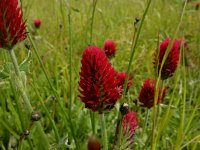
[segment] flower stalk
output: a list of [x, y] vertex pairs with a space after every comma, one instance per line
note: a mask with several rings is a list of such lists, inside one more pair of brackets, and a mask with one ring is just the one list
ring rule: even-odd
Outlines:
[[30, 103], [27, 95], [24, 89], [23, 82], [22, 78], [21, 77], [19, 66], [15, 55], [14, 50], [10, 50], [8, 51], [13, 65], [14, 67], [15, 73], [17, 77], [17, 81], [16, 82], [18, 90], [19, 90], [22, 97], [26, 105], [29, 112], [29, 115], [33, 110], [33, 109]]
[[102, 113], [101, 115], [100, 113], [100, 118], [101, 130], [103, 145], [103, 150], [108, 150], [108, 144], [107, 135], [106, 126], [104, 113]]
[[[12, 64], [13, 64], [15, 73], [17, 77], [17, 80], [15, 81], [17, 88], [18, 89], [23, 100], [25, 104], [28, 111], [29, 116], [33, 110], [33, 109], [30, 103], [29, 99], [27, 95], [24, 87], [22, 78], [21, 76], [19, 67], [16, 56], [15, 55], [14, 50], [8, 50], [10, 58], [11, 58]], [[36, 122], [36, 126], [37, 128], [38, 134], [43, 140], [42, 142], [44, 146], [43, 145], [44, 150], [48, 150], [50, 146], [47, 138], [44, 132], [40, 123], [41, 122]]]

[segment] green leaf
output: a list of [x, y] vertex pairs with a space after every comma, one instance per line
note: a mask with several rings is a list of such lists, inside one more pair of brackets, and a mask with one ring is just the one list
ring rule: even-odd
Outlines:
[[20, 64], [20, 71], [24, 71], [26, 73], [30, 73], [30, 64], [32, 60], [32, 52], [30, 51], [29, 50], [27, 58]]
[[0, 80], [2, 80], [10, 77], [10, 73], [13, 68], [13, 66], [11, 62], [6, 62], [6, 65], [5, 63], [4, 67], [0, 72]]

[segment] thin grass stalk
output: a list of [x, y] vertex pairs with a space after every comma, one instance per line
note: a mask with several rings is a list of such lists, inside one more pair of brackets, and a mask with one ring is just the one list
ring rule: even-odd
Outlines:
[[[200, 138], [200, 134], [196, 136], [188, 142], [182, 146], [181, 147], [180, 149], [183, 149], [188, 145], [194, 142], [196, 142], [194, 141], [199, 142]], [[195, 140], [199, 140], [197, 141]]]
[[152, 136], [151, 150], [154, 150], [156, 147], [156, 139], [155, 141], [156, 137], [156, 117], [157, 113], [156, 111], [156, 107], [158, 96], [158, 90], [161, 78], [161, 72], [165, 62], [172, 46], [176, 36], [179, 30], [184, 15], [187, 2], [187, 0], [185, 0], [185, 4], [184, 4], [180, 19], [179, 24], [178, 24], [174, 34], [173, 33], [173, 37], [170, 41], [169, 46], [168, 46], [163, 58], [159, 72], [159, 74], [156, 82], [155, 91], [154, 101], [153, 112], [153, 121]]
[[19, 139], [20, 138], [20, 134], [19, 136], [18, 133], [13, 130], [12, 127], [9, 126], [9, 123], [5, 122], [2, 118], [1, 116], [0, 120], [0, 124], [10, 132], [15, 138]]
[[91, 20], [90, 29], [90, 38], [89, 42], [91, 45], [93, 38], [93, 31], [94, 17], [97, 3], [98, 0], [93, 0], [93, 7]]
[[106, 126], [104, 113], [98, 115], [100, 115], [101, 130], [103, 145], [103, 150], [108, 150], [108, 142], [107, 135]]
[[[26, 129], [24, 128], [22, 128], [22, 122], [19, 117], [20, 116], [18, 112], [17, 113], [18, 108], [15, 108], [15, 104], [13, 104], [11, 98], [7, 98], [7, 102], [8, 108], [12, 115], [15, 119], [15, 127], [18, 128], [21, 133]], [[24, 107], [20, 107], [20, 109], [22, 108]]]
[[[117, 126], [117, 130], [120, 130], [118, 132], [120, 133], [116, 134], [117, 138], [117, 142], [116, 140], [118, 146], [120, 149], [121, 150], [122, 140], [123, 129], [122, 124], [124, 117], [125, 116], [121, 116], [121, 120], [119, 120]], [[119, 129], [118, 127], [119, 124]], [[116, 131], [116, 133], [117, 133], [117, 132]]]
[[[149, 0], [146, 8], [142, 17], [140, 25], [138, 31], [136, 25], [135, 27], [135, 31], [133, 37], [131, 49], [131, 53], [129, 62], [126, 73], [127, 73], [127, 75], [125, 79], [125, 82], [123, 88], [123, 94], [122, 92], [123, 97], [125, 96], [126, 92], [126, 88], [128, 84], [129, 75], [131, 66], [132, 66], [133, 57], [136, 49], [140, 34], [141, 34], [141, 30], [144, 23], [145, 18], [149, 9], [150, 5], [152, 1], [153, 0]], [[118, 115], [118, 121], [122, 120], [121, 119], [121, 113], [119, 110]], [[123, 104], [125, 100], [122, 99], [120, 102], [122, 104]], [[120, 138], [122, 133], [120, 132], [119, 132], [119, 136]], [[120, 125], [121, 127], [121, 124]]]
[[[196, 112], [198, 108], [198, 104], [196, 104], [192, 112], [192, 114], [191, 114], [185, 129], [185, 134], [184, 132], [185, 136], [189, 130], [191, 124], [195, 116], [195, 112]], [[196, 98], [199, 99], [200, 99], [200, 97]]]
[[38, 61], [41, 67], [47, 81], [54, 95], [58, 101], [59, 107], [60, 107], [62, 112], [64, 115], [64, 121], [67, 126], [68, 121], [67, 123], [68, 118], [67, 114], [64, 107], [63, 108], [63, 103], [62, 105], [61, 100], [57, 92], [54, 88], [52, 84], [48, 75], [47, 76], [47, 72], [42, 61], [41, 57], [39, 55], [38, 50], [30, 34], [28, 34], [28, 37], [30, 41], [33, 46], [34, 54], [35, 52]]
[[143, 126], [142, 138], [144, 138], [144, 134], [145, 135], [148, 122], [149, 114], [149, 109], [147, 109], [146, 112], [144, 126], [143, 124], [144, 128]]
[[[163, 117], [162, 116], [162, 120], [158, 121], [160, 122], [160, 126], [158, 127], [158, 131], [156, 136], [156, 140], [155, 138], [156, 142], [159, 138], [160, 140], [160, 137], [165, 127], [167, 122], [170, 118], [172, 113], [171, 110], [171, 108], [174, 98], [175, 91], [178, 83], [178, 79], [174, 80], [176, 81], [174, 85], [175, 85], [173, 90], [172, 95], [170, 99], [168, 107]], [[179, 102], [178, 100], [177, 105]]]
[[[160, 43], [159, 36], [159, 32], [158, 34], [158, 38], [156, 50], [156, 60], [155, 64], [156, 62], [155, 75], [154, 74], [155, 78], [154, 80], [157, 81], [158, 75], [158, 73], [159, 69], [158, 71], [159, 53], [160, 53], [159, 48], [159, 41]], [[153, 122], [153, 127], [151, 128], [155, 129], [157, 127], [155, 125], [157, 124], [155, 123], [157, 120], [157, 112], [156, 108], [157, 107], [153, 107], [153, 117], [154, 115]], [[155, 86], [154, 89], [154, 106], [157, 104], [158, 92], [158, 87]], [[154, 132], [153, 129], [152, 132]], [[153, 142], [153, 137], [152, 140]]]
[[152, 120], [153, 118], [152, 122], [153, 120], [152, 131], [152, 140], [151, 147], [152, 145], [151, 149], [153, 150], [156, 149], [156, 144], [153, 143], [156, 143], [156, 139], [155, 141], [156, 137], [155, 139], [156, 133], [156, 127], [157, 123], [156, 125], [157, 115], [157, 108], [156, 107], [158, 98], [159, 90], [158, 91], [159, 87], [161, 74], [160, 73], [158, 79], [157, 77], [157, 81], [154, 91], [154, 101], [153, 112], [153, 116]]
[[181, 52], [183, 54], [180, 56], [184, 56], [182, 58], [183, 65], [182, 72], [183, 77], [182, 75], [183, 79], [183, 95], [182, 102], [183, 106], [182, 108], [181, 119], [180, 126], [179, 128], [177, 137], [176, 142], [174, 149], [177, 150], [179, 150], [181, 145], [181, 141], [182, 141], [184, 134], [184, 130], [183, 132], [184, 128], [185, 115], [186, 99], [186, 94], [187, 90], [186, 85], [187, 87], [186, 83], [187, 81], [186, 77], [185, 62], [184, 51], [184, 47]]
[[55, 123], [49, 111], [45, 105], [44, 106], [44, 102], [43, 102], [41, 97], [36, 87], [34, 86], [36, 85], [32, 85], [33, 88], [35, 92], [38, 97], [38, 99], [40, 102], [42, 106], [42, 107], [44, 110], [52, 125], [55, 135], [57, 143], [59, 143], [59, 141], [60, 137]]
[[59, 3], [60, 5], [60, 10], [62, 18], [64, 31], [65, 31], [65, 27], [66, 29], [65, 24], [65, 14], [63, 6], [66, 6], [63, 4], [63, 0], [58, 1], [61, 3]]
[[[94, 18], [97, 2], [99, 0], [93, 0], [93, 7], [91, 20], [90, 29], [90, 38], [89, 43], [92, 44], [93, 36], [93, 30]], [[95, 123], [95, 115], [93, 111], [89, 110], [90, 114], [90, 116], [92, 128], [93, 135], [95, 135], [96, 130]]]
[[92, 132], [94, 136], [96, 132], [95, 121], [95, 113], [93, 111], [89, 110], [91, 122], [92, 128]]
[[137, 45], [141, 32], [142, 26], [143, 28], [144, 21], [149, 9], [150, 5], [152, 1], [153, 0], [149, 0], [146, 8], [142, 17], [140, 25], [138, 30], [135, 34], [137, 35], [134, 35], [132, 43], [131, 52], [130, 58], [127, 70], [126, 72], [127, 74], [123, 88], [123, 97], [124, 97], [126, 93], [126, 89], [128, 82], [129, 75], [131, 66], [132, 66], [133, 57], [136, 49]]
[[0, 146], [1, 149], [2, 147], [2, 150], [6, 150], [6, 149], [2, 143]]
[[76, 137], [74, 128], [72, 120], [72, 107], [73, 91], [73, 85], [72, 80], [73, 82], [72, 71], [73, 68], [72, 63], [72, 32], [71, 17], [71, 9], [69, 4], [68, 24], [68, 30], [69, 42], [68, 40], [69, 44], [68, 46], [69, 48], [69, 68], [70, 84], [70, 89], [69, 104], [68, 112], [70, 127], [71, 133], [76, 145], [76, 148], [79, 149], [79, 145], [77, 141], [77, 138]]
[[197, 150], [197, 147], [199, 143], [197, 142], [193, 144], [191, 150]]
[[[25, 130], [26, 118], [25, 120], [26, 116], [24, 112], [23, 114], [23, 110], [20, 108], [24, 108], [23, 107], [22, 103], [18, 100], [16, 100], [16, 104], [17, 110], [19, 114], [18, 116], [19, 116], [21, 123], [21, 127], [24, 131]], [[14, 82], [13, 84], [12, 80], [9, 80], [10, 85], [13, 95], [14, 93], [14, 98], [17, 99], [18, 98], [16, 94], [16, 91], [14, 87]]]
[[[24, 9], [23, 13], [24, 12], [25, 12], [23, 16], [23, 18], [28, 18], [28, 17], [30, 14], [32, 6], [34, 6], [34, 2], [36, 1], [28, 1], [28, 4], [23, 8], [22, 6], [20, 7]], [[22, 4], [22, 3], [21, 2], [21, 4]]]

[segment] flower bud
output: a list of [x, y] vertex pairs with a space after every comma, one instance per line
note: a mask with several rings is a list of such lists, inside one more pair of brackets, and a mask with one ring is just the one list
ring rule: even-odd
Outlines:
[[29, 130], [25, 130], [23, 134], [24, 136], [28, 136], [30, 133], [30, 131]]
[[41, 24], [41, 20], [39, 19], [34, 19], [34, 25], [37, 29], [40, 28]]
[[129, 105], [127, 103], [123, 103], [120, 108], [120, 111], [123, 116], [127, 114], [129, 111]]
[[106, 40], [104, 43], [104, 51], [107, 57], [110, 58], [115, 56], [116, 50], [116, 43], [114, 41], [110, 40]]
[[32, 112], [31, 117], [32, 122], [33, 121], [37, 121], [41, 119], [41, 113], [38, 111], [34, 111], [36, 112]]
[[88, 143], [87, 147], [88, 145], [88, 150], [100, 150], [101, 149], [100, 140], [99, 142], [98, 138], [95, 138], [97, 137], [93, 135], [89, 138]]

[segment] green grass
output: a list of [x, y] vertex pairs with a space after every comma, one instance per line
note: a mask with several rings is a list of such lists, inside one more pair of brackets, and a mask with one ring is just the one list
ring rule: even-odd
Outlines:
[[[78, 96], [78, 89], [79, 73], [81, 65], [80, 60], [83, 51], [90, 43], [102, 48], [103, 44], [106, 39], [113, 39], [117, 44], [117, 52], [115, 58], [112, 59], [112, 63], [117, 71], [126, 71], [130, 60], [135, 18], [142, 18], [144, 12], [147, 5], [148, 0], [98, 0], [97, 2], [93, 20], [92, 39], [91, 38], [91, 24], [93, 9], [93, 0], [73, 0], [69, 1], [61, 0], [59, 1], [55, 0], [41, 1], [43, 0], [28, 1], [22, 0], [24, 13], [24, 18], [27, 19], [27, 25], [29, 34], [33, 39], [33, 44], [29, 37], [15, 48], [15, 53], [19, 64], [28, 56], [28, 51], [24, 46], [25, 42], [36, 45], [30, 49], [32, 54], [29, 68], [26, 72], [26, 91], [33, 109], [41, 111], [42, 115], [41, 123], [47, 136], [52, 149], [64, 149], [66, 143], [70, 149], [75, 148], [75, 144], [79, 145], [79, 149], [86, 149], [87, 141], [94, 131], [100, 140], [101, 138], [101, 129], [98, 114], [94, 114], [96, 129], [92, 129], [90, 112], [84, 108], [84, 104], [80, 100]], [[197, 1], [189, 2], [186, 7], [182, 22], [180, 22], [180, 19], [184, 4], [184, 0], [153, 0], [144, 21], [135, 51], [130, 69], [130, 73], [134, 76], [133, 81], [133, 85], [126, 96], [122, 100], [131, 102], [131, 107], [137, 114], [140, 126], [136, 132], [134, 147], [139, 150], [150, 149], [152, 144], [152, 123], [153, 109], [148, 110], [148, 115], [146, 118], [147, 110], [138, 106], [132, 102], [132, 100], [138, 97], [142, 84], [146, 78], [154, 78], [153, 57], [158, 41], [158, 33], [161, 41], [168, 36], [173, 37], [178, 24], [181, 23], [175, 38], [183, 38], [188, 42], [189, 48], [182, 51], [183, 57], [174, 76], [163, 83], [168, 86], [167, 94], [163, 102], [160, 106], [157, 119], [155, 142], [155, 149], [173, 149], [196, 150], [200, 149], [200, 95], [200, 73], [199, 69], [200, 63], [200, 10], [195, 10], [194, 6]], [[19, 93], [15, 86], [13, 79], [13, 72], [11, 72], [11, 77], [4, 79], [0, 79], [0, 149], [11, 149], [11, 145], [16, 142], [22, 134], [24, 130], [30, 129], [30, 135], [27, 136], [20, 145], [21, 149], [37, 149], [41, 149], [40, 145], [35, 144], [41, 140], [36, 131], [35, 127], [27, 116], [27, 112], [23, 109], [18, 108], [17, 102], [21, 100]], [[118, 109], [114, 108], [111, 112], [105, 114], [109, 149], [111, 149], [114, 140], [115, 128], [117, 124]], [[9, 54], [4, 50], [0, 50], [0, 69], [8, 70], [12, 70], [10, 63]], [[40, 18], [42, 22], [41, 27], [33, 34], [34, 30], [33, 21], [34, 18]]]

